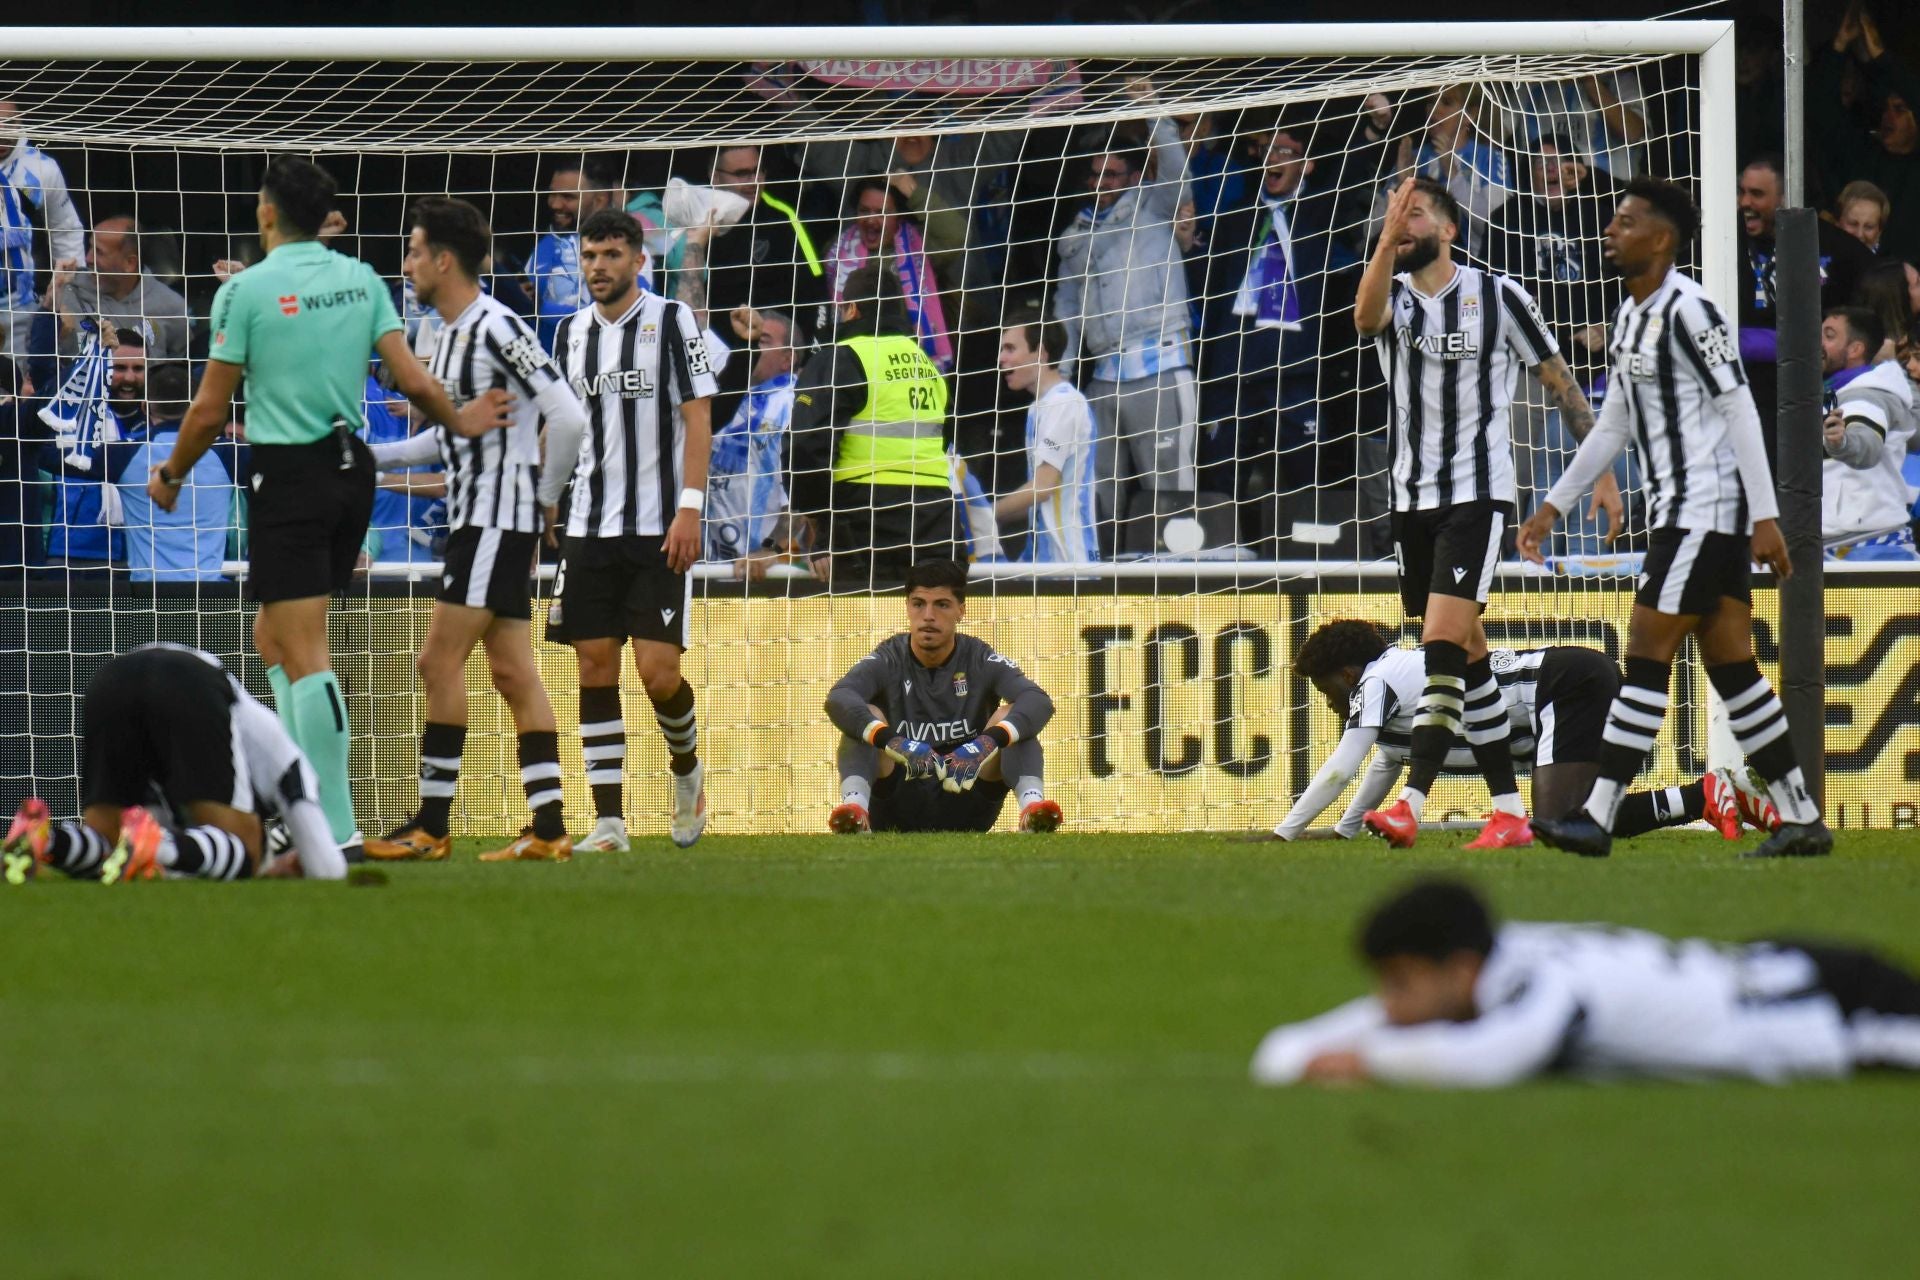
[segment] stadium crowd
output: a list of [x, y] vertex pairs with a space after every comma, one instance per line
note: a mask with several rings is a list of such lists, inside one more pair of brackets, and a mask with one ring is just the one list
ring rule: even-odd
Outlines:
[[[548, 156], [538, 179], [542, 224], [529, 235], [496, 234], [484, 284], [549, 342], [586, 301], [579, 231], [600, 210], [625, 209], [643, 229], [642, 285], [693, 308], [719, 366], [704, 554], [744, 575], [829, 573], [837, 558], [870, 552], [884, 530], [843, 519], [845, 504], [905, 487], [946, 522], [931, 533], [917, 515], [902, 553], [959, 543], [975, 561], [1041, 560], [1068, 574], [1091, 560], [1171, 553], [1245, 559], [1378, 557], [1388, 550], [1385, 391], [1377, 362], [1353, 327], [1354, 294], [1390, 189], [1411, 172], [1444, 183], [1466, 215], [1457, 253], [1525, 285], [1590, 402], [1604, 398], [1608, 324], [1621, 290], [1602, 259], [1600, 233], [1626, 180], [1692, 174], [1694, 91], [1649, 68], [1547, 83], [1372, 95], [1303, 111], [1179, 114], [1160, 107], [1152, 82], [1131, 82], [1139, 117], [1116, 125], [674, 152], [672, 156]], [[223, 445], [195, 466], [173, 513], [140, 500], [148, 466], [163, 459], [210, 341], [204, 314], [213, 289], [258, 252], [239, 235], [219, 261], [182, 262], [180, 231], [137, 222], [122, 201], [69, 184], [74, 155], [33, 145], [31, 103], [0, 103], [0, 535], [0, 574], [212, 581], [243, 551], [244, 401]], [[1809, 202], [1819, 204], [1830, 401], [1826, 535], [1838, 555], [1913, 560], [1915, 378], [1920, 376], [1920, 76], [1888, 49], [1873, 8], [1856, 2], [1815, 42], [1808, 68]], [[1740, 347], [1771, 429], [1774, 349], [1773, 220], [1782, 199], [1777, 38], [1743, 29], [1739, 66]], [[911, 339], [943, 377], [938, 474], [916, 457], [910, 480], [851, 468], [831, 443], [854, 427], [869, 371], [835, 350], [853, 316]], [[437, 561], [446, 535], [445, 483], [431, 464], [385, 478], [363, 556], [369, 563]], [[1523, 510], [1552, 487], [1574, 446], [1559, 411], [1532, 379], [1523, 379], [1511, 421]], [[1646, 523], [1624, 461], [1625, 510], [1570, 519], [1555, 550], [1589, 555]], [[370, 363], [363, 433], [374, 445], [406, 438], [415, 420]], [[429, 351], [440, 320], [397, 281], [394, 296], [417, 353]], [[374, 236], [336, 220], [370, 258]]]

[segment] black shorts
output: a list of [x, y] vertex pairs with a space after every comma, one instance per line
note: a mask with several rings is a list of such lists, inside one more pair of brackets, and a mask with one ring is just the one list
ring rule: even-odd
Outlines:
[[1771, 941], [1781, 949], [1801, 951], [1814, 962], [1820, 988], [1833, 997], [1846, 1017], [1863, 1010], [1886, 1015], [1920, 1018], [1920, 978], [1871, 951], [1859, 947], [1789, 939]]
[[902, 832], [988, 832], [996, 825], [1010, 789], [1005, 783], [979, 779], [968, 792], [947, 793], [937, 779], [926, 778], [904, 781], [897, 772], [874, 781], [869, 819], [872, 830]]
[[1708, 615], [1717, 610], [1722, 597], [1751, 604], [1751, 545], [1747, 536], [1698, 530], [1663, 528], [1652, 531], [1635, 597], [1636, 603], [1670, 616]]
[[254, 804], [244, 770], [235, 765], [237, 749], [233, 716], [234, 692], [224, 671], [191, 654], [168, 649], [140, 649], [107, 662], [89, 683], [83, 704], [82, 803], [124, 806], [166, 804], [173, 814], [184, 816], [193, 802], [214, 802], [251, 812]]
[[552, 598], [560, 613], [560, 625], [548, 627], [547, 638], [573, 643], [595, 639], [638, 639], [672, 644], [686, 650], [691, 599], [691, 576], [673, 572], [666, 563], [662, 534], [607, 538], [568, 536]]
[[439, 601], [489, 611], [499, 618], [531, 620], [531, 577], [539, 542], [537, 534], [465, 526], [452, 532], [447, 540]]
[[1601, 651], [1572, 647], [1553, 648], [1541, 662], [1537, 675], [1534, 727], [1536, 741], [1534, 767], [1558, 764], [1597, 763], [1609, 710], [1622, 682], [1618, 666]]
[[306, 445], [255, 445], [250, 451], [249, 535], [250, 591], [259, 603], [326, 596], [348, 588], [370, 523], [375, 494], [375, 468], [370, 450], [358, 437], [344, 434]]
[[1396, 511], [1390, 515], [1403, 609], [1410, 618], [1425, 617], [1428, 595], [1438, 594], [1486, 603], [1506, 530], [1512, 521], [1511, 505], [1503, 502], [1477, 501], [1428, 510]]

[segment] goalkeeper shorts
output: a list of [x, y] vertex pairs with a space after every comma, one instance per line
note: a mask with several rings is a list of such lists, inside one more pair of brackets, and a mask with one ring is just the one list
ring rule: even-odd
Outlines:
[[926, 778], [904, 781], [897, 773], [874, 780], [869, 818], [872, 831], [911, 832], [987, 832], [996, 825], [1010, 788], [1004, 783], [979, 779], [970, 790], [959, 793], [946, 792], [938, 779]]

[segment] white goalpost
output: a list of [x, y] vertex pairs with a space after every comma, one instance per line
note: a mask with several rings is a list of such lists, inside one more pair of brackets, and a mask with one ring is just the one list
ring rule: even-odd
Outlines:
[[[51, 213], [24, 212], [25, 287], [0, 305], [23, 421], [47, 424], [1, 522], [0, 659], [0, 798], [74, 791], [76, 708], [87, 677], [107, 656], [156, 637], [209, 647], [265, 691], [247, 636], [244, 476], [201, 490], [195, 530], [161, 529], [137, 502], [116, 517], [117, 467], [141, 437], [108, 375], [93, 409], [41, 414], [92, 351], [112, 370], [111, 337], [145, 331], [145, 361], [206, 359], [205, 315], [219, 281], [257, 256], [252, 199], [269, 156], [312, 157], [337, 179], [347, 230], [332, 244], [382, 272], [424, 350], [439, 321], [411, 303], [398, 269], [412, 200], [450, 194], [478, 204], [496, 236], [486, 286], [540, 327], [585, 297], [565, 271], [566, 237], [593, 206], [628, 209], [646, 234], [646, 285], [692, 304], [727, 355], [714, 429], [734, 425], [742, 459], [787, 373], [834, 343], [832, 314], [849, 275], [867, 264], [898, 280], [912, 334], [945, 375], [956, 536], [972, 560], [968, 625], [1050, 688], [1059, 711], [1045, 735], [1050, 788], [1076, 828], [1151, 831], [1271, 826], [1337, 735], [1338, 719], [1292, 671], [1292, 653], [1319, 622], [1349, 616], [1402, 626], [1385, 526], [1384, 404], [1375, 354], [1352, 334], [1352, 290], [1387, 188], [1412, 171], [1441, 176], [1466, 208], [1465, 257], [1524, 283], [1596, 399], [1606, 364], [1596, 247], [1615, 186], [1644, 173], [1688, 183], [1703, 214], [1693, 268], [1731, 316], [1736, 282], [1732, 23], [1656, 22], [838, 28], [0, 28], [0, 92], [26, 141], [57, 163], [80, 220], [128, 219], [145, 273], [185, 300], [191, 339], [175, 353], [152, 316], [114, 311], [115, 277], [99, 262], [82, 304], [61, 291]], [[824, 691], [902, 617], [898, 592], [816, 569], [851, 513], [831, 504], [791, 521], [755, 506], [697, 568], [689, 678], [698, 692], [715, 832], [815, 832], [836, 795]], [[369, 833], [411, 809], [422, 699], [411, 666], [440, 577], [433, 477], [393, 477], [332, 640], [353, 723], [355, 804]], [[1595, 522], [1575, 520], [1546, 568], [1503, 563], [1487, 618], [1496, 643], [1622, 645], [1637, 557], [1601, 546]], [[1057, 492], [1034, 487], [1047, 442], [1027, 439], [1032, 377], [1001, 356], [1004, 332], [1062, 322], [1068, 380], [1092, 406]], [[478, 657], [455, 833], [504, 834], [520, 823], [512, 728]], [[1530, 377], [1514, 392], [1522, 516], [1564, 467], [1573, 441]], [[1696, 670], [1651, 768], [1661, 782], [1737, 756]], [[573, 825], [586, 811], [572, 654], [539, 638], [535, 641], [558, 713]], [[634, 728], [626, 806], [637, 833], [665, 825], [665, 750]], [[1485, 807], [1478, 780], [1444, 780], [1432, 812], [1466, 818]], [[368, 385], [368, 432], [410, 429], [377, 380]], [[793, 337], [757, 346], [736, 309], [781, 313]], [[1092, 550], [1073, 564], [1035, 560], [1053, 528]], [[687, 234], [708, 209], [725, 209], [702, 267]], [[1642, 518], [1636, 477], [1624, 472], [1629, 532]], [[651, 724], [636, 685], [628, 721]], [[1084, 515], [1066, 508], [1084, 471]], [[182, 568], [161, 547], [197, 547]]]

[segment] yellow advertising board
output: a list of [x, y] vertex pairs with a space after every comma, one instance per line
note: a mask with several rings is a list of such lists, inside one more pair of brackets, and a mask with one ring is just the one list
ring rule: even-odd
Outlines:
[[[976, 594], [965, 625], [1020, 665], [1052, 694], [1058, 714], [1045, 733], [1048, 785], [1074, 829], [1153, 832], [1268, 828], [1281, 817], [1340, 735], [1339, 721], [1291, 671], [1291, 655], [1313, 626], [1333, 617], [1360, 617], [1399, 627], [1404, 617], [1390, 592], [1277, 591], [1173, 595]], [[833, 762], [837, 738], [821, 709], [829, 687], [854, 661], [902, 624], [900, 597], [713, 597], [696, 600], [687, 672], [698, 693], [701, 740], [715, 833], [820, 832], [838, 791]], [[1839, 827], [1915, 826], [1920, 808], [1920, 586], [1828, 586], [1828, 810]], [[356, 799], [364, 814], [397, 823], [413, 806], [421, 700], [411, 664], [428, 619], [427, 602], [373, 601], [364, 636], [336, 637], [336, 652], [362, 655], [342, 663], [356, 722]], [[468, 672], [473, 715], [455, 825], [473, 833], [506, 833], [524, 821], [512, 726], [477, 654]], [[1631, 603], [1629, 593], [1587, 590], [1495, 595], [1486, 623], [1496, 644], [1583, 643], [1619, 656]], [[1669, 785], [1698, 776], [1706, 760], [1706, 681], [1696, 662], [1684, 660], [1676, 668], [1672, 715], [1640, 785]], [[644, 694], [628, 669], [628, 820], [637, 833], [664, 831], [668, 798], [664, 751]], [[571, 651], [543, 643], [536, 646], [558, 715], [569, 810], [578, 828], [590, 812], [577, 741], [577, 683]], [[1443, 779], [1429, 816], [1477, 817], [1487, 806], [1482, 783]], [[1757, 595], [1756, 641], [1763, 665], [1774, 674], [1776, 601], [1770, 591]]]

